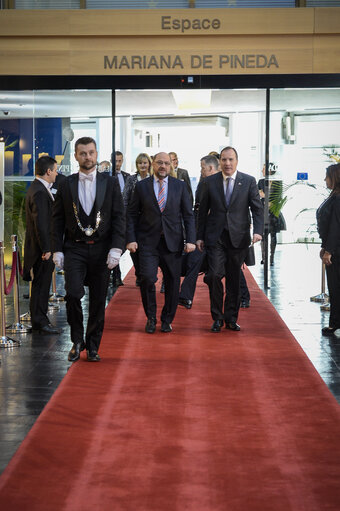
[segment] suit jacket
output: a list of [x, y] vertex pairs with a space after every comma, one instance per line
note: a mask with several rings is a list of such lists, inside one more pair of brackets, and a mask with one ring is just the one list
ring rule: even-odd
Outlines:
[[[125, 249], [125, 216], [122, 196], [119, 185], [118, 180], [113, 178], [107, 173], [101, 173], [97, 172], [96, 179], [96, 197], [94, 206], [95, 217], [100, 210], [101, 218], [98, 229], [95, 235], [96, 239], [109, 241], [110, 248], [116, 248]], [[53, 207], [52, 224], [53, 252], [63, 252], [64, 242], [68, 240], [75, 241], [79, 236], [79, 230], [73, 208], [74, 202], [79, 212], [80, 205], [78, 193], [78, 188], [79, 174], [75, 173], [67, 177], [60, 182]]]
[[26, 218], [26, 229], [24, 249], [24, 272], [23, 276], [24, 280], [31, 280], [30, 275], [30, 271], [33, 266], [41, 257], [43, 253], [52, 252], [51, 233], [51, 219], [53, 200], [50, 194], [44, 185], [36, 178], [29, 187], [26, 196], [25, 208]]
[[160, 240], [161, 234], [163, 234], [169, 251], [174, 252], [182, 251], [184, 246], [183, 225], [184, 224], [186, 242], [191, 243], [195, 243], [195, 227], [191, 204], [186, 185], [181, 181], [170, 176], [168, 178], [168, 190], [167, 201], [163, 212], [161, 212], [154, 192], [154, 178], [150, 177], [137, 182], [135, 189], [128, 207], [127, 216], [127, 243], [133, 242], [137, 242], [140, 247], [156, 248]]
[[[124, 171], [120, 171], [121, 175], [123, 176], [124, 182], [125, 184], [126, 182], [126, 180], [132, 175], [130, 174], [129, 173]], [[112, 171], [112, 176], [118, 177], [117, 176], [117, 174], [115, 170]]]
[[123, 192], [123, 200], [125, 208], [127, 207], [133, 193], [135, 186], [138, 181], [138, 174], [136, 173], [134, 174], [129, 176], [129, 177], [125, 182], [125, 186]]
[[188, 171], [186, 169], [178, 168], [177, 169], [177, 178], [185, 182], [186, 183], [190, 198], [191, 202], [192, 205], [193, 203], [193, 196], [192, 192], [191, 183]]
[[262, 235], [263, 233], [264, 213], [255, 178], [247, 174], [238, 171], [234, 185], [234, 187], [229, 206], [227, 207], [225, 201], [222, 172], [219, 172], [206, 178], [202, 181], [202, 188], [200, 204], [198, 216], [198, 239], [204, 240], [206, 246], [213, 246], [219, 239], [227, 224], [232, 245], [236, 248], [244, 248], [250, 245], [250, 232], [249, 207], [251, 211], [253, 220], [253, 229], [254, 233]]
[[340, 195], [331, 195], [321, 205], [316, 212], [318, 231], [322, 242], [321, 247], [331, 254], [340, 254]]

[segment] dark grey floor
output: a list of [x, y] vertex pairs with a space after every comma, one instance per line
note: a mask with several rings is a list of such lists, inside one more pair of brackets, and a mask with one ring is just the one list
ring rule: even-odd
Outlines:
[[[274, 265], [269, 271], [269, 288], [266, 294], [277, 310], [337, 400], [340, 404], [340, 337], [335, 336], [329, 337], [321, 336], [321, 327], [328, 326], [329, 318], [329, 312], [325, 312], [320, 309], [320, 303], [312, 302], [310, 298], [320, 294], [322, 269], [321, 261], [319, 257], [320, 245], [316, 244], [288, 244], [284, 245], [278, 245]], [[263, 266], [258, 264], [250, 269], [259, 285], [263, 290]], [[257, 261], [260, 261], [259, 247], [257, 247]]]
[[[4, 469], [66, 373], [71, 364], [67, 360], [67, 354], [70, 348], [69, 332], [66, 322], [65, 305], [61, 302], [59, 311], [50, 313], [51, 322], [63, 328], [63, 334], [55, 336], [43, 336], [36, 334], [21, 335], [21, 346], [12, 349], [4, 348], [0, 352], [0, 473]], [[310, 297], [319, 294], [321, 290], [321, 264], [318, 257], [319, 245], [308, 245], [278, 245], [274, 266], [269, 271], [269, 285], [268, 296], [336, 398], [340, 403], [340, 337], [327, 338], [321, 336], [321, 327], [328, 324], [328, 313], [320, 311], [320, 304], [310, 302]], [[258, 264], [250, 269], [262, 289], [263, 287], [263, 267], [260, 263], [259, 247], [255, 247]], [[6, 301], [8, 313], [7, 324], [12, 322], [12, 306], [10, 297]], [[63, 293], [63, 277], [58, 275], [57, 292]], [[28, 299], [21, 299], [21, 314], [28, 310]], [[21, 285], [20, 296], [27, 292], [27, 287]], [[123, 275], [129, 264], [127, 260], [123, 269]], [[20, 338], [13, 334], [12, 338]], [[110, 297], [115, 290], [111, 290]], [[84, 301], [85, 309], [87, 297]]]

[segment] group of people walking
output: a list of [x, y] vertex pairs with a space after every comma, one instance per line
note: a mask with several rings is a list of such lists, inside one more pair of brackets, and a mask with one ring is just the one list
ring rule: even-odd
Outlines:
[[[160, 316], [160, 332], [170, 333], [178, 304], [191, 308], [192, 299], [186, 297], [186, 293], [193, 295], [204, 253], [206, 258], [205, 281], [209, 288], [211, 316], [213, 320], [211, 331], [218, 334], [224, 326], [228, 331], [239, 331], [238, 316], [240, 305], [240, 289], [241, 269], [250, 245], [263, 240], [264, 209], [255, 178], [238, 170], [238, 154], [234, 147], [226, 147], [221, 151], [219, 160], [211, 154], [201, 159], [202, 178], [197, 188], [194, 209], [189, 177], [178, 168], [178, 159], [175, 153], [160, 152], [151, 158], [144, 152], [136, 160], [137, 173], [132, 176], [121, 171], [123, 153], [116, 152], [118, 170], [113, 178], [108, 172], [97, 172], [98, 153], [95, 140], [89, 137], [81, 137], [75, 143], [75, 158], [79, 165], [79, 172], [59, 180], [56, 194], [50, 191], [57, 177], [57, 162], [48, 156], [40, 157], [36, 163], [36, 180], [31, 184], [26, 200], [25, 279], [33, 278], [30, 305], [33, 329], [43, 333], [57, 333], [58, 329], [50, 324], [47, 314], [48, 294], [54, 265], [64, 270], [65, 280], [67, 320], [69, 324], [72, 344], [68, 359], [73, 362], [79, 359], [82, 350], [87, 349], [87, 361], [100, 361], [98, 352], [104, 327], [105, 305], [110, 273], [118, 265], [122, 253], [128, 248], [135, 266], [136, 276], [146, 317], [145, 331], [152, 335], [157, 329], [156, 283], [159, 267], [163, 275], [165, 297]], [[87, 326], [85, 331], [81, 301], [85, 293], [84, 286], [89, 287], [89, 306]], [[180, 281], [185, 258], [190, 278], [187, 286]], [[340, 319], [336, 318], [330, 328], [340, 327]], [[323, 258], [329, 254], [326, 246]], [[225, 277], [225, 291], [222, 281]]]

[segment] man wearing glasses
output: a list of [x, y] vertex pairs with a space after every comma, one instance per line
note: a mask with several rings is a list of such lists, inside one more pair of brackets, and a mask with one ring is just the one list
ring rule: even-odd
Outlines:
[[[191, 203], [187, 188], [184, 182], [170, 176], [170, 158], [168, 153], [160, 152], [153, 157], [153, 176], [138, 182], [128, 208], [127, 215], [127, 249], [133, 253], [139, 248], [141, 281], [140, 289], [144, 309], [147, 319], [145, 331], [150, 334], [155, 332], [157, 320], [156, 315], [157, 310], [155, 286], [159, 266], [163, 272], [165, 288], [165, 300], [161, 315], [161, 332], [171, 332], [172, 328], [171, 324], [174, 318], [178, 304], [181, 269], [181, 258], [183, 250], [188, 253], [195, 250], [195, 226]], [[184, 245], [183, 226], [185, 230], [185, 243]]]

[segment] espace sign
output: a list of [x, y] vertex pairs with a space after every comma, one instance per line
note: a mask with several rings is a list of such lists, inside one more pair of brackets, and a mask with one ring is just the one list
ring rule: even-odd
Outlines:
[[171, 16], [161, 16], [161, 29], [164, 30], [177, 31], [183, 33], [189, 30], [193, 30], [202, 31], [211, 29], [218, 30], [221, 26], [221, 21], [217, 18], [212, 19], [206, 18], [201, 19], [197, 18], [196, 19], [180, 18], [174, 18]]

